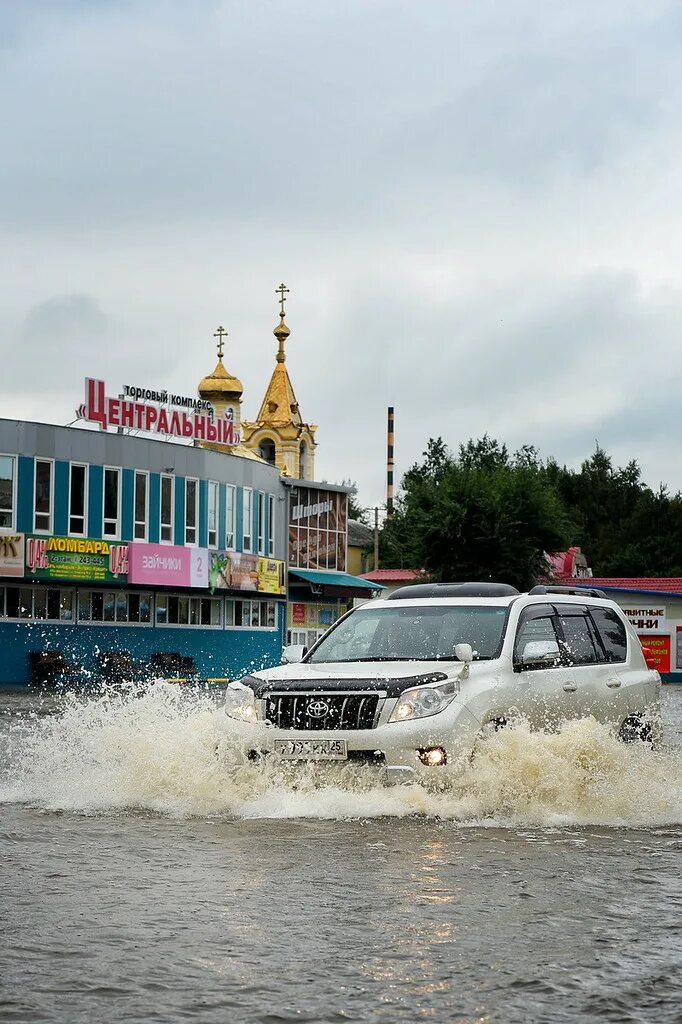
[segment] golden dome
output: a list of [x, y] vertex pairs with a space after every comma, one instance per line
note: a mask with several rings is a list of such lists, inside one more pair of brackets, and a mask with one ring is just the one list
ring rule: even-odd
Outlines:
[[240, 380], [227, 371], [220, 357], [213, 372], [201, 380], [198, 386], [198, 393], [203, 398], [208, 398], [212, 395], [221, 395], [235, 397], [243, 395], [243, 386]]
[[243, 386], [240, 380], [229, 373], [226, 369], [222, 360], [224, 344], [224, 339], [228, 334], [221, 325], [213, 335], [219, 339], [217, 344], [218, 356], [218, 361], [213, 373], [203, 378], [198, 385], [198, 392], [201, 397], [210, 400], [210, 396], [222, 396], [229, 398], [238, 399], [243, 393]]

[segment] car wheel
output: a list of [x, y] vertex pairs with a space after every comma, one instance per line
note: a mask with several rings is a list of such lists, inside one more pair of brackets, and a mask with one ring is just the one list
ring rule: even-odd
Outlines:
[[623, 742], [627, 743], [644, 742], [653, 747], [653, 735], [651, 725], [641, 717], [636, 715], [627, 717], [621, 726], [619, 733], [619, 739]]

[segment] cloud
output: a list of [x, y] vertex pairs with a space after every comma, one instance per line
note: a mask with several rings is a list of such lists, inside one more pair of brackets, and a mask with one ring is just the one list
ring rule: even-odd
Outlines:
[[641, 457], [645, 475], [682, 485], [674, 433], [660, 424], [673, 416], [680, 372], [682, 201], [679, 196], [682, 14], [673, 0], [536, 3], [532, 0], [457, 2], [291, 0], [285, 14], [269, 0], [246, 4], [215, 0], [196, 6], [173, 0], [128, 0], [106, 4], [56, 0], [0, 10], [0, 90], [5, 136], [0, 175], [0, 241], [6, 254], [0, 320], [7, 369], [0, 385], [3, 414], [41, 418], [47, 405], [58, 423], [69, 419], [86, 374], [102, 376], [113, 393], [124, 382], [188, 393], [215, 362], [213, 332], [219, 322], [229, 330], [226, 363], [245, 383], [245, 416], [255, 415], [274, 362], [275, 287], [283, 278], [290, 287], [288, 364], [304, 416], [319, 425], [318, 472], [329, 479], [357, 478], [363, 501], [380, 502], [384, 486], [386, 405], [396, 405], [397, 476], [420, 454], [430, 435], [441, 435], [452, 445], [488, 430], [513, 445], [532, 442], [561, 459], [580, 462], [598, 438], [620, 458]]

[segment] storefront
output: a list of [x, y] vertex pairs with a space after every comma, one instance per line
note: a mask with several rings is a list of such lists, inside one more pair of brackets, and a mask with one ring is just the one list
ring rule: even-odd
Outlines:
[[188, 672], [203, 677], [232, 678], [246, 671], [279, 663], [286, 626], [285, 562], [287, 533], [286, 496], [278, 471], [263, 461], [166, 439], [154, 440], [126, 433], [0, 419], [0, 645], [0, 683], [25, 683], [31, 680], [31, 665], [40, 652], [59, 651], [75, 677], [94, 678], [108, 655], [125, 653], [140, 670], [153, 664], [160, 654], [175, 655]]

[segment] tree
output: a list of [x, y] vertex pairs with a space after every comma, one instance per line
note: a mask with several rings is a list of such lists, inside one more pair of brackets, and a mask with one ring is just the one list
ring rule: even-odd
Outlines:
[[511, 459], [505, 446], [487, 437], [462, 446], [456, 459], [440, 439], [430, 441], [422, 460], [407, 472], [394, 518], [386, 525], [382, 539], [382, 556], [385, 563], [393, 561], [390, 554], [397, 549], [403, 552], [402, 563], [425, 569], [434, 580], [495, 580], [509, 583], [525, 589], [547, 570], [543, 552], [557, 550], [567, 546], [571, 538], [573, 524], [561, 500], [533, 449], [524, 448]]
[[358, 497], [358, 490], [357, 483], [350, 479], [344, 479], [341, 484], [349, 488], [348, 501], [348, 518], [352, 520], [356, 520], [366, 524], [368, 510], [364, 508], [359, 504]]

